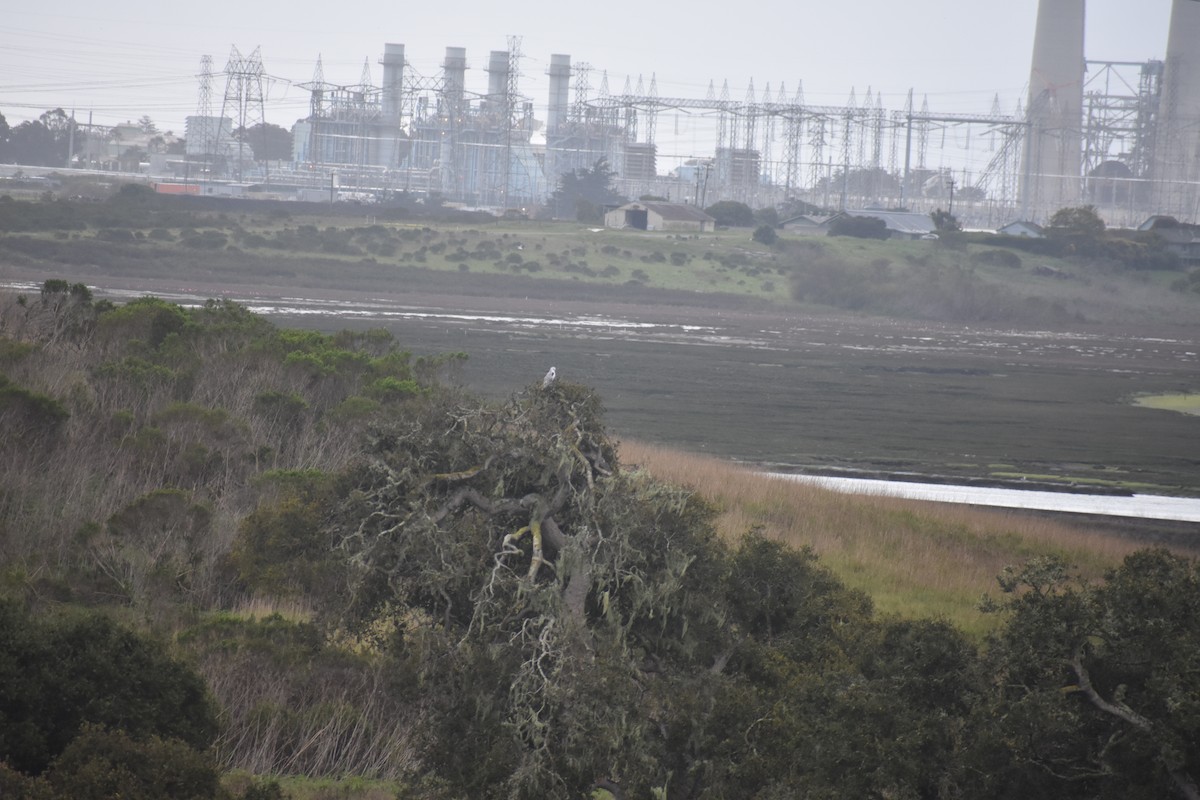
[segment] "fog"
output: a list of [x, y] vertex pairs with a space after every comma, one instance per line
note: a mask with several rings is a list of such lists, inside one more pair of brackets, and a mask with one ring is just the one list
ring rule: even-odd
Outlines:
[[[1038, 0], [1020, 0], [1002, 5], [933, 0], [862, 0], [858, 4], [782, 3], [743, 7], [708, 0], [628, 6], [578, 5], [535, 0], [510, 4], [471, 2], [456, 4], [401, 5], [363, 0], [333, 5], [302, 0], [285, 6], [215, 1], [177, 5], [135, 0], [109, 7], [79, 0], [62, 0], [53, 6], [7, 7], [0, 25], [0, 111], [12, 126], [57, 106], [106, 126], [149, 115], [161, 130], [183, 131], [185, 117], [197, 111], [199, 59], [208, 53], [220, 72], [233, 45], [246, 54], [259, 47], [270, 82], [267, 93], [266, 120], [286, 127], [307, 113], [307, 94], [295, 85], [311, 79], [319, 55], [327, 82], [357, 84], [366, 60], [377, 84], [380, 79], [379, 59], [385, 42], [404, 43], [411, 67], [423, 75], [437, 75], [447, 45], [467, 48], [470, 84], [484, 86], [487, 52], [508, 49], [508, 36], [521, 37], [521, 89], [541, 115], [546, 103], [546, 73], [551, 53], [566, 53], [595, 67], [594, 87], [605, 70], [615, 92], [629, 79], [655, 77], [660, 95], [703, 98], [711, 80], [719, 88], [727, 79], [732, 97], [741, 99], [752, 80], [757, 89], [785, 82], [791, 92], [802, 82], [807, 103], [837, 105], [871, 90], [887, 108], [901, 108], [910, 88], [939, 112], [989, 111], [996, 96], [1008, 112], [1026, 92]], [[1170, 1], [1093, 0], [1088, 7], [1088, 59], [1137, 61], [1164, 56]], [[219, 104], [223, 84], [213, 86]]]

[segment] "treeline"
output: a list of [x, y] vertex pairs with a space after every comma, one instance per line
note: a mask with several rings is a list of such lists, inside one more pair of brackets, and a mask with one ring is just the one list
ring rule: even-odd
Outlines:
[[[120, 306], [94, 300], [84, 285], [49, 280], [38, 294], [0, 300], [0, 564], [0, 638], [0, 789], [47, 797], [221, 797], [216, 771], [389, 778], [406, 798], [575, 798], [602, 787], [616, 796], [669, 798], [896, 797], [1194, 798], [1200, 751], [1200, 573], [1195, 562], [1158, 550], [1135, 554], [1098, 586], [1081, 583], [1055, 558], [1012, 568], [987, 604], [1002, 619], [993, 638], [980, 644], [943, 622], [883, 618], [804, 550], [791, 550], [752, 531], [733, 543], [717, 538], [706, 501], [622, 463], [594, 392], [575, 383], [531, 384], [500, 404], [465, 395], [443, 378], [459, 358], [413, 359], [386, 332], [328, 335], [275, 328], [236, 305], [214, 302], [189, 310], [148, 297]], [[66, 711], [44, 714], [39, 693], [57, 693]], [[67, 647], [80, 668], [46, 667]], [[279, 788], [261, 783], [244, 794], [264, 798]], [[92, 615], [99, 613], [136, 625], [140, 634]]]
[[[38, 202], [17, 200], [0, 194], [0, 232], [77, 231], [88, 229], [117, 228], [121, 229], [180, 228], [201, 226], [233, 227], [238, 219], [250, 214], [276, 221], [311, 214], [334, 220], [362, 220], [364, 206], [347, 203], [304, 203], [276, 200], [158, 194], [151, 187], [139, 184], [123, 184], [114, 191], [105, 189], [101, 197], [90, 196], [97, 192], [84, 181], [64, 178], [70, 185], [57, 193], [49, 192]], [[382, 222], [416, 221], [482, 224], [495, 221], [495, 217], [484, 212], [473, 212], [422, 202], [414, 195], [398, 193], [389, 201], [370, 206], [370, 215]], [[90, 197], [64, 197], [76, 183]]]
[[983, 234], [951, 233], [950, 238], [1026, 252], [1033, 254], [1061, 258], [1078, 258], [1110, 264], [1125, 270], [1178, 270], [1181, 265], [1179, 258], [1167, 249], [1161, 237], [1153, 231], [1113, 231], [1108, 229], [1092, 206], [1062, 208], [1054, 213], [1047, 222], [1044, 237], [998, 236]]

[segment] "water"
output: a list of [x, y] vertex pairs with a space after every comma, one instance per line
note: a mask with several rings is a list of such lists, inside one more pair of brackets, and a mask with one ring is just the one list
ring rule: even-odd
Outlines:
[[1149, 495], [1120, 496], [938, 484], [912, 482], [770, 473], [772, 477], [815, 485], [849, 494], [884, 496], [927, 501], [1032, 510], [1193, 522], [1200, 523], [1200, 499]]

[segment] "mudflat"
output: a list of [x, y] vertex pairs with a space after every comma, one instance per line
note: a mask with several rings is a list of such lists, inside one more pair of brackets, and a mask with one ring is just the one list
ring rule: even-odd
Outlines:
[[[180, 303], [226, 296], [269, 316], [281, 325], [324, 329], [385, 327], [418, 356], [460, 351], [470, 356], [455, 378], [471, 389], [498, 397], [532, 389], [550, 365], [556, 366], [561, 379], [589, 384], [600, 393], [617, 436], [633, 437], [774, 467], [840, 473], [1046, 483], [1062, 487], [1200, 495], [1200, 417], [1138, 406], [1132, 401], [1141, 394], [1166, 394], [1200, 390], [1200, 325], [1075, 325], [1046, 329], [940, 323], [806, 311], [802, 307], [680, 292], [605, 290], [565, 282], [413, 271], [394, 286], [356, 286], [350, 277], [337, 288], [279, 284], [246, 275], [238, 284], [198, 282], [166, 273], [160, 279], [95, 273], [81, 277], [101, 296], [157, 295]], [[41, 273], [4, 270], [10, 285], [43, 280]]]

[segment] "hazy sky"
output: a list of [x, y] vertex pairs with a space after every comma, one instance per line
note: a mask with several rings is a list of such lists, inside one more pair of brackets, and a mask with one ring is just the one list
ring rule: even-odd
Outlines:
[[[803, 2], [743, 3], [721, 0], [645, 3], [574, 3], [531, 0], [406, 3], [354, 0], [276, 4], [214, 0], [181, 4], [132, 0], [110, 4], [79, 0], [61, 0], [44, 6], [9, 3], [0, 20], [0, 110], [12, 126], [57, 105], [106, 126], [148, 114], [163, 128], [182, 133], [184, 117], [196, 112], [200, 56], [210, 54], [220, 72], [234, 44], [245, 55], [260, 46], [266, 72], [274, 78], [268, 89], [267, 120], [286, 127], [306, 113], [306, 94], [292, 84], [310, 81], [318, 54], [322, 55], [327, 82], [357, 84], [365, 58], [370, 60], [374, 83], [381, 83], [380, 59], [385, 41], [405, 44], [407, 59], [421, 74], [436, 76], [448, 45], [467, 48], [469, 89], [483, 90], [488, 51], [506, 49], [508, 35], [521, 36], [521, 89], [541, 110], [546, 104], [545, 74], [552, 53], [565, 53], [596, 68], [592, 86], [607, 69], [611, 91], [620, 92], [627, 76], [656, 76], [660, 96], [704, 98], [710, 81], [729, 83], [731, 98], [742, 100], [752, 79], [758, 95], [784, 81], [790, 95], [801, 80], [808, 103], [841, 106], [851, 93], [882, 92], [885, 109], [900, 109], [910, 87], [937, 112], [988, 112], [997, 93], [1007, 113], [1026, 92], [1038, 0], [982, 3], [974, 0], [860, 0], [856, 3]], [[1089, 0], [1086, 53], [1089, 59], [1138, 61], [1164, 57], [1171, 0]], [[214, 83], [214, 103], [220, 109], [224, 79]]]

